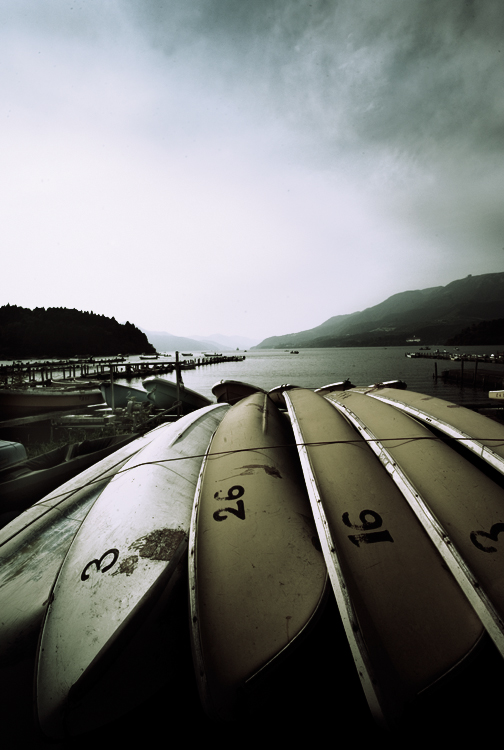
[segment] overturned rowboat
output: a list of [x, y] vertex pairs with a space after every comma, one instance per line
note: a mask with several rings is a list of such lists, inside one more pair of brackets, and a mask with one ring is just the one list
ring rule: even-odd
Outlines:
[[[56, 739], [81, 733], [119, 716], [142, 700], [170, 677], [165, 664], [159, 659], [147, 671], [142, 658], [129, 658], [128, 678], [124, 678], [119, 658], [162, 597], [165, 605], [183, 577], [187, 539], [196, 483], [203, 456], [212, 435], [229, 406], [212, 405], [159, 429], [154, 439], [136, 455], [106, 487], [82, 524], [68, 552], [53, 588], [41, 633], [37, 658], [35, 694], [38, 724], [46, 737]], [[170, 631], [165, 629], [162, 642], [170, 644]]]
[[204, 408], [212, 403], [209, 399], [195, 391], [186, 387], [181, 383], [177, 386], [176, 382], [165, 380], [167, 379], [151, 376], [142, 381], [143, 386], [148, 393], [148, 399], [157, 407], [165, 410], [174, 407], [178, 399], [182, 405], [181, 409], [182, 413], [186, 414], [198, 409]]
[[[337, 392], [324, 397], [301, 388], [285, 394], [322, 547], [351, 650], [370, 709], [377, 722], [385, 726], [393, 724], [415, 698], [450, 673], [470, 656], [483, 635], [483, 628], [479, 618], [454, 577], [447, 571], [445, 562], [404, 497], [400, 488], [376, 458], [367, 441], [341, 413], [338, 405], [369, 400], [369, 406], [379, 405], [362, 395]], [[394, 423], [395, 411], [387, 406], [378, 421], [383, 429], [405, 438], [397, 441], [406, 452], [421, 444], [408, 439], [415, 425]], [[423, 462], [426, 476], [431, 472]]]
[[212, 391], [218, 403], [225, 403], [234, 404], [246, 397], [255, 393], [264, 393], [263, 389], [257, 386], [239, 381], [222, 379], [213, 385]]
[[308, 632], [325, 600], [327, 573], [319, 547], [295, 452], [285, 444], [292, 441], [285, 422], [266, 393], [257, 393], [239, 401], [226, 415], [213, 438], [202, 468], [193, 514], [189, 547], [189, 575], [193, 657], [200, 695], [206, 712], [215, 719], [234, 719], [246, 713], [254, 685]]

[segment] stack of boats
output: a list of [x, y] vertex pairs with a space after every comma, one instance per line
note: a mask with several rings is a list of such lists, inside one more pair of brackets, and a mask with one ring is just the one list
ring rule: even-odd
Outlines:
[[[295, 658], [296, 645], [313, 637], [323, 609], [334, 595], [365, 699], [378, 725], [390, 727], [423, 696], [449, 676], [462, 672], [488, 639], [504, 657], [504, 589], [502, 571], [504, 516], [504, 425], [443, 400], [398, 389], [395, 383], [356, 388], [346, 380], [314, 391], [286, 384], [268, 392], [243, 383], [219, 382], [213, 392], [222, 403], [205, 404], [171, 424], [164, 425], [125, 446], [50, 493], [0, 531], [0, 664], [26, 652], [33, 633], [39, 632], [35, 664], [35, 701], [38, 726], [48, 739], [58, 740], [109, 722], [156, 690], [169, 677], [169, 659], [160, 658], [176, 640], [165, 612], [181, 604], [175, 592], [188, 585], [193, 661], [201, 701], [209, 717], [227, 721], [246, 717], [254, 692], [260, 692], [279, 662]], [[143, 382], [150, 395], [160, 388], [155, 378]], [[151, 658], [135, 658], [148, 647]]]
[[15, 388], [0, 388], [0, 420], [42, 414], [69, 409], [75, 409], [105, 403], [114, 408], [125, 408], [130, 400], [139, 403], [152, 404], [157, 408], [164, 410], [173, 409], [179, 402], [181, 414], [185, 414], [212, 403], [209, 399], [179, 383], [156, 377], [148, 377], [142, 383], [142, 388], [123, 384], [104, 381], [53, 380], [49, 383]]
[[179, 383], [162, 378], [151, 376], [142, 381], [143, 388], [134, 387], [122, 384], [105, 382], [101, 384], [101, 393], [109, 406], [124, 407], [132, 400], [138, 403], [151, 404], [162, 410], [171, 410], [179, 406], [182, 414], [187, 414], [195, 410], [211, 404], [210, 399], [188, 388], [181, 382]]

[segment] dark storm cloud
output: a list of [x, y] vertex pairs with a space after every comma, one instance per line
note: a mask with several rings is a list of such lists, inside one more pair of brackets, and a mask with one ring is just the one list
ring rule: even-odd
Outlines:
[[145, 24], [154, 43], [170, 54], [189, 50], [194, 62], [208, 65], [208, 74], [237, 89], [245, 87], [267, 107], [297, 126], [313, 128], [328, 148], [390, 145], [419, 157], [424, 149], [430, 151], [455, 146], [454, 140], [483, 153], [499, 151], [504, 145], [503, 111], [504, 11], [500, 0], [465, 1], [449, 0], [385, 0], [377, 2], [310, 0], [256, 0], [250, 3], [233, 0], [212, 0], [187, 4], [169, 2], [131, 3], [130, 7]]
[[451, 277], [454, 257], [487, 271], [502, 263], [504, 216], [501, 199], [504, 175], [499, 156], [504, 148], [504, 7], [501, 0], [312, 0], [255, 0], [249, 3], [232, 0], [203, 0], [189, 4], [176, 2], [129, 3], [152, 43], [169, 57], [185, 59], [187, 65], [196, 67], [212, 89], [234, 98], [254, 118], [275, 117], [299, 137], [297, 158], [317, 169], [344, 174], [364, 191], [384, 192], [382, 210], [417, 225], [433, 248], [440, 243], [439, 263]]

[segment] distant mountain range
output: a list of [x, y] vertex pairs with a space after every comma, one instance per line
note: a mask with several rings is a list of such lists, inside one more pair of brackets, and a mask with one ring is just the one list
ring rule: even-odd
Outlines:
[[222, 345], [214, 341], [176, 336], [166, 332], [156, 331], [148, 331], [141, 328], [140, 330], [144, 333], [154, 348], [159, 352], [172, 352], [177, 351], [181, 352], [204, 351], [217, 351], [223, 349]]
[[146, 335], [149, 341], [155, 348], [158, 352], [191, 351], [228, 351], [251, 348], [260, 341], [252, 339], [240, 336], [227, 336], [220, 334], [213, 334], [207, 337], [194, 336], [190, 337], [184, 337], [176, 336], [167, 332], [155, 331], [150, 331], [140, 328]]
[[[447, 285], [395, 294], [379, 304], [359, 312], [332, 317], [317, 327], [308, 330], [266, 338], [255, 348], [282, 349], [301, 348], [405, 345], [411, 338], [427, 344], [443, 344], [466, 328], [482, 322], [504, 318], [504, 273], [492, 273], [456, 280]], [[504, 331], [499, 339], [493, 343], [499, 344], [504, 342]]]
[[260, 343], [259, 339], [253, 339], [242, 336], [231, 336], [219, 334], [212, 334], [206, 337], [194, 336], [192, 337], [201, 342], [203, 339], [214, 342], [222, 348], [220, 349], [249, 349]]

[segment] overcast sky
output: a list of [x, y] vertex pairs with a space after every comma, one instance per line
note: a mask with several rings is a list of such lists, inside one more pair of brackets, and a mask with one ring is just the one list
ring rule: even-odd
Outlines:
[[68, 307], [96, 312], [152, 330], [163, 330], [178, 335], [240, 334], [258, 339], [313, 327], [332, 316], [362, 310], [397, 292], [446, 284], [465, 275], [504, 271], [504, 2], [498, 0], [66, 0], [0, 0], [0, 221], [1, 243], [0, 302], [29, 307]]

